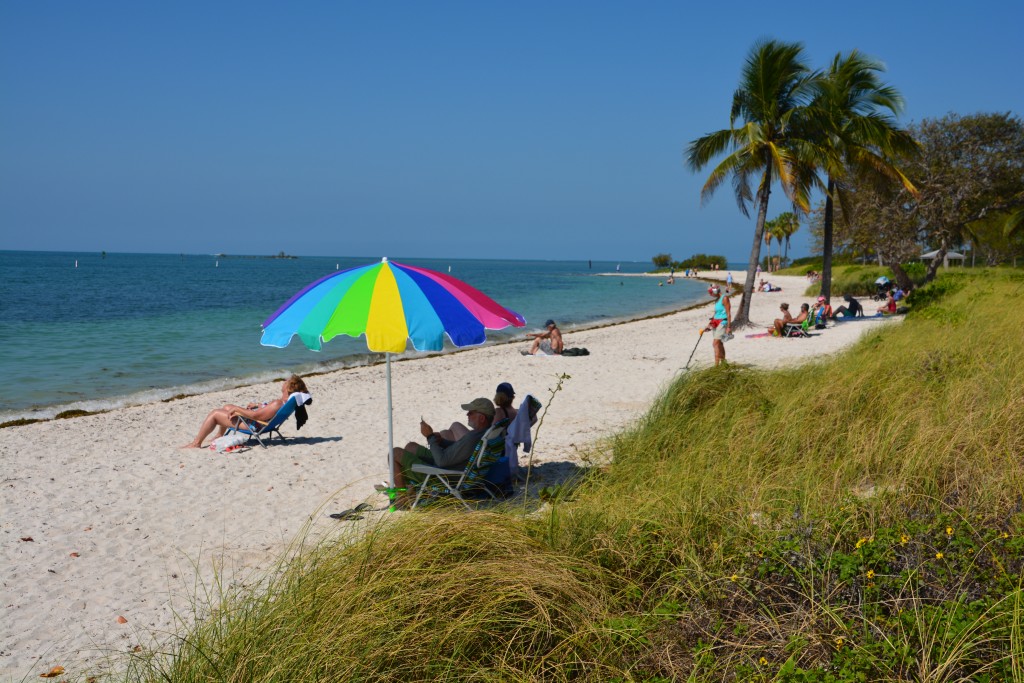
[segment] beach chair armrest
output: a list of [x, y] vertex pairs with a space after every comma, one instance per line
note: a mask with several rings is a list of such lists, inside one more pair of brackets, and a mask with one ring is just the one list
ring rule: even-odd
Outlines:
[[460, 476], [463, 472], [463, 470], [454, 470], [442, 468], [421, 464], [412, 464], [412, 471], [417, 473], [431, 475]]

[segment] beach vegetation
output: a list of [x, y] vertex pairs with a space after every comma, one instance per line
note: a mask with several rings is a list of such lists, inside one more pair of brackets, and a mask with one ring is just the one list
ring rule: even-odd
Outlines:
[[[874, 258], [891, 269], [895, 280], [906, 289], [913, 288], [913, 278], [904, 273], [904, 264], [919, 260], [923, 252], [938, 250], [937, 256], [926, 263], [925, 282], [933, 280], [947, 252], [970, 244], [973, 259], [979, 253], [985, 264], [1015, 263], [1024, 253], [1024, 235], [1011, 228], [1024, 202], [1024, 121], [1010, 114], [984, 113], [967, 116], [952, 114], [937, 120], [926, 119], [908, 129], [921, 151], [902, 164], [917, 191], [916, 197], [898, 184], [877, 182], [871, 175], [858, 170], [846, 177], [844, 199], [835, 206], [834, 238], [835, 252]], [[824, 234], [824, 204], [811, 214], [811, 233], [816, 236]]]
[[54, 419], [67, 419], [92, 415], [99, 414], [95, 411], [90, 411], [79, 409], [70, 409], [57, 413], [54, 417]]
[[132, 653], [128, 681], [287, 680], [662, 681], [1021, 680], [1024, 657], [1024, 429], [1023, 308], [1006, 304], [1024, 294], [1024, 272], [957, 270], [917, 290], [915, 306], [904, 322], [873, 331], [844, 353], [804, 366], [767, 371], [725, 365], [680, 376], [634, 425], [583, 454], [593, 465], [573, 480], [543, 488], [547, 494], [467, 513], [445, 506], [401, 516], [337, 538], [299, 543], [259, 589], [225, 596], [171, 643], [166, 653]]
[[744, 286], [744, 296], [733, 318], [734, 326], [741, 327], [749, 324], [749, 311], [765, 228], [771, 188], [777, 181], [796, 209], [809, 211], [809, 196], [814, 178], [806, 150], [812, 146], [807, 127], [800, 123], [814, 94], [815, 76], [808, 64], [801, 44], [765, 39], [755, 44], [747, 56], [733, 99], [729, 117], [729, 127], [700, 137], [689, 144], [686, 153], [687, 165], [694, 171], [701, 171], [721, 155], [726, 155], [713, 168], [702, 189], [701, 200], [706, 203], [724, 182], [731, 179], [737, 204], [744, 216], [749, 216], [749, 204], [755, 204], [757, 215], [753, 239]]
[[672, 264], [672, 259], [671, 254], [665, 253], [660, 253], [651, 258], [655, 268], [662, 269], [670, 267]]
[[0, 423], [0, 429], [9, 427], [22, 426], [44, 421], [43, 419], [35, 418], [18, 418], [18, 419], [7, 421]]
[[712, 255], [700, 253], [674, 263], [673, 265], [676, 270], [694, 269], [701, 270], [712, 270], [716, 265], [719, 270], [727, 270], [727, 261], [725, 256], [721, 255]]

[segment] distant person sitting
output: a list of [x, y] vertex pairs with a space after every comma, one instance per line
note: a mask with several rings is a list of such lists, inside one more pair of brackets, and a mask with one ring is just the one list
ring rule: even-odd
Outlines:
[[769, 329], [770, 332], [777, 336], [781, 336], [785, 324], [789, 322], [793, 319], [789, 311], [789, 303], [780, 303], [780, 310], [783, 316], [774, 320], [773, 324], [773, 328]]
[[897, 306], [891, 289], [886, 295], [886, 300], [884, 304], [877, 309], [877, 315], [892, 315], [896, 313]]
[[828, 320], [832, 318], [832, 309], [824, 296], [819, 296], [811, 312], [811, 318], [816, 329], [825, 329]]
[[515, 397], [515, 393], [511, 384], [507, 382], [502, 382], [497, 386], [494, 398], [495, 410], [494, 419], [496, 422], [506, 418], [513, 421], [519, 411], [513, 405], [513, 401]]
[[[415, 475], [412, 470], [414, 463], [444, 468], [455, 468], [465, 464], [469, 459], [476, 445], [493, 422], [495, 411], [493, 403], [485, 398], [477, 398], [461, 406], [467, 413], [468, 429], [460, 423], [453, 423], [450, 429], [442, 432], [435, 432], [431, 426], [421, 419], [420, 430], [427, 442], [426, 446], [411, 441], [403, 448], [395, 447], [393, 453], [393, 478], [396, 488], [405, 488], [411, 483], [419, 483], [419, 475]], [[406, 496], [396, 501], [398, 507], [411, 502], [411, 495], [407, 492]]]
[[810, 305], [804, 302], [801, 306], [801, 311], [796, 317], [792, 317], [780, 325], [780, 322], [777, 318], [775, 328], [778, 336], [786, 336], [785, 331], [786, 326], [800, 326], [806, 321], [807, 321], [810, 314]]
[[533, 338], [533, 342], [529, 351], [524, 351], [523, 355], [558, 355], [562, 354], [564, 348], [564, 344], [561, 333], [554, 320], [549, 319], [545, 323], [545, 331], [537, 333], [529, 333], [525, 336], [529, 338]]
[[833, 318], [837, 318], [841, 315], [844, 319], [849, 318], [864, 317], [864, 308], [857, 299], [847, 294], [844, 298], [848, 305], [844, 305], [835, 310]]

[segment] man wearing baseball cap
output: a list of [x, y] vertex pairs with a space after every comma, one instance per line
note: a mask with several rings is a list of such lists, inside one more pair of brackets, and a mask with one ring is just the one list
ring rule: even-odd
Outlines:
[[458, 422], [453, 423], [448, 430], [437, 432], [421, 418], [420, 430], [427, 442], [426, 446], [411, 441], [403, 448], [395, 447], [393, 455], [394, 469], [394, 483], [397, 488], [406, 488], [408, 483], [420, 483], [416, 480], [421, 477], [412, 472], [412, 466], [418, 463], [441, 468], [458, 468], [467, 462], [477, 443], [491, 425], [495, 414], [495, 407], [488, 398], [476, 398], [460, 407], [467, 412], [468, 427]]
[[550, 319], [545, 322], [545, 331], [538, 333], [529, 333], [525, 336], [534, 340], [530, 350], [523, 352], [523, 355], [538, 355], [538, 353], [545, 355], [558, 355], [562, 354], [564, 347], [562, 336], [554, 320]]

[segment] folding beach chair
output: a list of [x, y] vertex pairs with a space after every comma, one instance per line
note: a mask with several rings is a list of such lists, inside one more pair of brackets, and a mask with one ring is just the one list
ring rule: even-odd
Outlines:
[[810, 317], [801, 323], [784, 323], [782, 337], [810, 337], [812, 336], [807, 332], [810, 325]]
[[421, 464], [414, 464], [411, 471], [426, 476], [418, 488], [416, 497], [411, 508], [415, 509], [424, 495], [436, 498], [451, 495], [460, 501], [467, 509], [471, 509], [465, 497], [485, 494], [492, 499], [497, 499], [496, 493], [485, 477], [489, 469], [505, 455], [505, 436], [510, 420], [503, 419], [494, 424], [484, 433], [464, 467], [460, 469], [447, 469]]
[[294, 393], [268, 422], [238, 416], [234, 426], [227, 429], [226, 434], [234, 432], [248, 436], [250, 441], [254, 438], [262, 447], [267, 448], [264, 438], [269, 443], [275, 434], [284, 442], [285, 437], [280, 431], [280, 426], [295, 413], [298, 406], [297, 397]]

